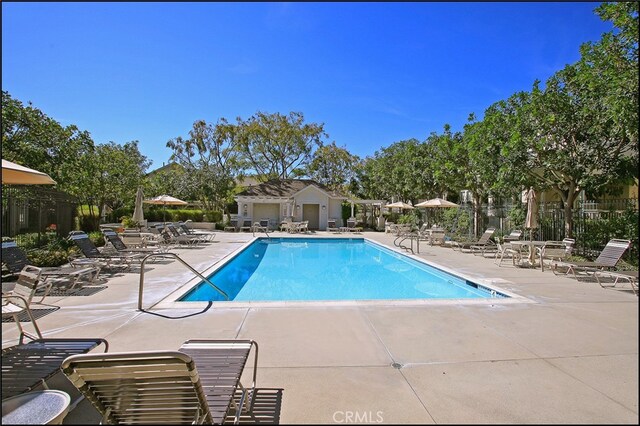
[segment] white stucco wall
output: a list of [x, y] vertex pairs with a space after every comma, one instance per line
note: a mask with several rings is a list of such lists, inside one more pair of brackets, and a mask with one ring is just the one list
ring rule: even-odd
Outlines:
[[253, 212], [252, 221], [257, 222], [264, 218], [268, 218], [273, 227], [277, 227], [281, 221], [280, 210], [280, 204], [276, 203], [253, 203], [252, 210]]
[[331, 199], [329, 202], [328, 209], [327, 219], [331, 218], [336, 220], [336, 226], [346, 226], [342, 219], [342, 200]]

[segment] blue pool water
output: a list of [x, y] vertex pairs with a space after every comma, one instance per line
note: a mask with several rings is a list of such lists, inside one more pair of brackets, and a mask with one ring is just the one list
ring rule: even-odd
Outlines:
[[[506, 296], [447, 273], [363, 239], [273, 238], [257, 240], [207, 278], [228, 294], [231, 301], [287, 301], [413, 299], [449, 299], [502, 297]], [[196, 286], [179, 300], [183, 301], [219, 301], [225, 299], [208, 284], [203, 282]]]

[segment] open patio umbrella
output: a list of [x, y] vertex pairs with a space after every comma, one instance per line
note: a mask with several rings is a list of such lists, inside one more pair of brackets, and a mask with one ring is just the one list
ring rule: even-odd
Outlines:
[[144, 203], [158, 205], [164, 205], [163, 216], [163, 221], [166, 221], [166, 205], [187, 205], [187, 202], [165, 194], [153, 198], [148, 200], [145, 200]]
[[533, 229], [538, 228], [538, 210], [537, 195], [532, 186], [527, 193], [526, 197], [527, 203], [527, 214], [525, 222], [525, 228], [530, 229], [530, 240], [534, 239], [533, 238]]
[[17, 184], [24, 185], [47, 184], [57, 184], [50, 176], [45, 173], [2, 159], [2, 184]]
[[[457, 204], [440, 198], [434, 198], [429, 200], [424, 201], [415, 205], [415, 207], [422, 208], [457, 208], [461, 207]], [[434, 215], [433, 220], [439, 222], [441, 218], [440, 217], [439, 213], [438, 215]]]
[[440, 198], [435, 198], [433, 199], [427, 200], [423, 202], [416, 204], [415, 207], [435, 208], [438, 207], [448, 208], [461, 207], [457, 204]]
[[414, 209], [414, 206], [411, 205], [403, 202], [395, 202], [393, 203], [384, 205], [386, 206], [384, 207], [391, 208], [412, 209]]
[[141, 187], [139, 187], [136, 196], [135, 205], [132, 219], [140, 225], [143, 223], [144, 219], [143, 208], [143, 204], [144, 198], [143, 191]]

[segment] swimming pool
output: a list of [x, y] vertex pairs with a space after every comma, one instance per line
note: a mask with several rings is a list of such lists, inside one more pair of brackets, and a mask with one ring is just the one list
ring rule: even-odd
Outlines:
[[[229, 295], [229, 299], [235, 301], [315, 301], [409, 299], [451, 299], [506, 298], [504, 294], [440, 270], [364, 239], [334, 238], [262, 238], [256, 240], [207, 278]], [[179, 301], [224, 301], [223, 297], [207, 283], [201, 282], [181, 297]]]

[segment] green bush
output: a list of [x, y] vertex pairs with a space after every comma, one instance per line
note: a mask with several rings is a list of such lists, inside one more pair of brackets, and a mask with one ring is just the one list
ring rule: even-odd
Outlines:
[[[205, 210], [203, 216], [203, 221], [214, 222], [218, 223], [223, 221], [223, 216], [222, 212], [213, 210]], [[206, 221], [205, 219], [206, 216]]]
[[[343, 222], [344, 223], [346, 224], [347, 220], [351, 217], [351, 204], [349, 203], [342, 203], [342, 209], [341, 213]], [[354, 204], [354, 216], [357, 216], [357, 214], [359, 210], [357, 203], [355, 206]]]
[[518, 202], [513, 205], [507, 213], [507, 218], [508, 218], [513, 229], [524, 229], [526, 218], [527, 212], [527, 208], [526, 204], [520, 203]]
[[26, 250], [26, 254], [31, 264], [41, 267], [56, 267], [68, 263], [69, 254], [69, 250], [61, 250], [41, 249], [38, 248], [34, 249]]
[[88, 234], [89, 238], [97, 248], [105, 245], [105, 242], [103, 234], [99, 231], [95, 231]]
[[469, 215], [467, 211], [463, 209], [453, 208], [447, 208], [443, 215], [443, 226], [447, 231], [451, 233], [454, 239], [463, 239], [468, 238], [472, 223]]
[[110, 213], [107, 216], [107, 221], [115, 223], [120, 221], [122, 217], [126, 216], [130, 217], [133, 215], [133, 211], [131, 207], [121, 207], [116, 209], [115, 209]]
[[585, 230], [582, 235], [577, 236], [578, 243], [582, 245], [587, 252], [600, 252], [610, 239], [617, 238], [631, 240], [631, 246], [624, 255], [624, 259], [634, 266], [638, 265], [638, 253], [639, 236], [638, 219], [639, 221], [638, 211], [628, 207], [623, 214], [610, 214], [606, 217], [585, 221]]
[[133, 218], [129, 216], [122, 216], [120, 219], [121, 223], [124, 228], [135, 228], [139, 226], [138, 222], [133, 220]]
[[389, 212], [382, 215], [384, 216], [387, 222], [398, 223], [399, 217], [400, 219], [400, 215], [399, 213]]

